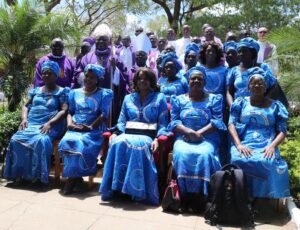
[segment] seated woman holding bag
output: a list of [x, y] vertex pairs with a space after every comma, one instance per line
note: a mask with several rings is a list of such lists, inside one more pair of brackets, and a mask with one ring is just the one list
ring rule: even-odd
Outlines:
[[106, 128], [105, 123], [108, 116], [113, 96], [112, 90], [98, 87], [101, 78], [103, 78], [104, 72], [104, 68], [96, 64], [88, 64], [84, 70], [84, 87], [77, 89], [71, 91], [69, 95], [69, 114], [67, 118], [68, 126], [68, 130], [60, 142], [58, 148], [58, 150], [63, 160], [64, 165], [63, 170], [63, 177], [67, 177], [68, 179], [63, 191], [64, 196], [65, 195], [72, 193], [74, 188], [79, 186], [83, 180], [81, 177], [95, 175], [97, 171], [97, 158], [100, 152], [103, 141], [102, 134]]
[[21, 182], [37, 180], [43, 183], [48, 183], [48, 178], [50, 167], [51, 156], [53, 151], [52, 141], [60, 138], [65, 130], [65, 121], [64, 119], [68, 111], [67, 101], [69, 89], [57, 86], [56, 81], [59, 75], [59, 66], [56, 62], [50, 61], [46, 61], [41, 65], [42, 75], [42, 80], [45, 86], [34, 88], [29, 91], [29, 100], [22, 108], [21, 119], [21, 123], [18, 131], [11, 138], [6, 157], [6, 164], [4, 176], [9, 180], [11, 179], [17, 182]]
[[290, 196], [288, 170], [288, 165], [281, 157], [279, 153], [278, 146], [284, 139], [287, 131], [287, 126], [288, 112], [281, 102], [270, 99], [264, 95], [267, 88], [264, 72], [260, 71], [250, 76], [248, 86], [250, 92], [250, 96], [244, 98], [240, 97], [235, 100], [231, 107], [229, 123], [228, 129], [232, 137], [233, 142], [230, 149], [231, 157], [231, 162], [239, 166], [243, 170], [247, 177], [247, 181], [251, 197], [270, 198], [281, 198]]
[[[166, 129], [168, 118], [167, 103], [164, 94], [160, 93], [156, 81], [156, 77], [153, 71], [147, 68], [140, 68], [135, 74], [133, 80], [133, 86], [134, 92], [126, 96], [124, 100], [119, 118], [116, 127], [117, 129], [111, 137], [110, 146], [104, 167], [103, 178], [99, 191], [101, 195], [102, 200], [110, 200], [117, 191], [131, 196], [133, 200], [153, 205], [159, 205], [159, 198], [157, 176], [157, 171], [154, 160], [153, 153], [158, 150], [158, 142], [156, 137], [163, 135], [167, 135]], [[155, 132], [153, 137], [153, 129]]]
[[219, 158], [220, 144], [221, 143], [219, 131], [225, 131], [227, 126], [223, 123], [222, 102], [222, 95], [207, 94], [204, 89], [206, 76], [204, 68], [200, 66], [191, 68], [187, 73], [189, 81], [190, 90], [188, 94], [171, 97], [171, 116], [170, 129], [175, 133], [176, 137], [173, 149], [173, 164], [183, 204], [182, 208], [188, 211], [196, 212], [201, 211], [204, 207], [203, 203], [208, 195], [208, 187], [211, 175], [221, 167]]

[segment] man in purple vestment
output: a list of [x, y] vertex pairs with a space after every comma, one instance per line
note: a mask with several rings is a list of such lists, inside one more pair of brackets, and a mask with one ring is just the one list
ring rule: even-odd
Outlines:
[[71, 87], [73, 86], [72, 82], [73, 82], [74, 71], [75, 65], [72, 59], [68, 57], [63, 53], [64, 45], [63, 41], [59, 38], [56, 38], [52, 40], [51, 45], [50, 47], [52, 52], [40, 58], [40, 59], [36, 65], [36, 68], [34, 78], [34, 87], [44, 86], [44, 83], [41, 78], [42, 73], [41, 72], [41, 67], [44, 62], [50, 60], [58, 63], [58, 64], [60, 68], [59, 76], [57, 79], [57, 85], [61, 86], [62, 87]]
[[75, 78], [76, 76], [76, 86], [80, 88], [80, 79], [84, 71], [85, 67], [89, 64], [99, 64], [105, 68], [105, 72], [104, 77], [100, 82], [100, 87], [112, 89], [114, 93], [113, 105], [112, 109], [111, 120], [112, 125], [116, 124], [120, 111], [121, 106], [125, 95], [129, 93], [129, 83], [128, 76], [124, 67], [123, 63], [116, 58], [113, 54], [111, 49], [109, 46], [111, 39], [109, 35], [103, 34], [98, 34], [96, 38], [96, 50], [85, 55], [82, 59], [78, 69], [76, 69]]

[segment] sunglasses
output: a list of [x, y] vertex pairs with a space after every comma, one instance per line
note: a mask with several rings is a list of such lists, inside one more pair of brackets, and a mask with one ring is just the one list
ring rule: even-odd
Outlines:
[[264, 33], [265, 34], [269, 32], [265, 31], [260, 31], [257, 33], [261, 33], [259, 34]]

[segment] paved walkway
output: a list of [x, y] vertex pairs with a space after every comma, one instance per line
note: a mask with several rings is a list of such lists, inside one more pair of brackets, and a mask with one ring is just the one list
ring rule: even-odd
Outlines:
[[[7, 187], [4, 180], [0, 181], [0, 229], [6, 229], [13, 230], [20, 229], [24, 230], [28, 229], [33, 230], [37, 229], [50, 230], [61, 229], [66, 230], [70, 229], [74, 230], [79, 229], [103, 229], [112, 230], [116, 229], [127, 230], [150, 230], [154, 229], [159, 230], [182, 230], [196, 229], [195, 230], [217, 229], [206, 224], [203, 217], [194, 215], [171, 214], [163, 213], [161, 207], [151, 207], [124, 200], [118, 200], [111, 203], [105, 203], [101, 202], [97, 191], [100, 181], [97, 177], [94, 190], [88, 192], [65, 197], [59, 193], [59, 188], [52, 183], [47, 189], [34, 188], [32, 185], [24, 187], [16, 188]], [[287, 211], [280, 213], [275, 212], [271, 206], [264, 204], [264, 211], [260, 211], [263, 215], [256, 219], [256, 229], [260, 230], [274, 230], [279, 229], [294, 230], [295, 226], [288, 216]], [[234, 228], [224, 227], [223, 229], [240, 229]]]

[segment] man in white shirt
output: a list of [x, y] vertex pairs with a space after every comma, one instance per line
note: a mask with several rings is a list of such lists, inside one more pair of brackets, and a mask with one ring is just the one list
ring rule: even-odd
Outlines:
[[177, 40], [176, 41], [176, 53], [178, 57], [184, 56], [185, 50], [187, 45], [191, 43], [191, 38], [192, 40], [191, 33], [191, 29], [189, 25], [184, 25], [182, 29], [183, 35], [183, 37]]
[[127, 69], [128, 70], [130, 70], [135, 63], [134, 54], [132, 47], [130, 46], [131, 42], [130, 36], [124, 36], [122, 39], [122, 44], [123, 44], [122, 48], [118, 51], [119, 53], [119, 54], [117, 53], [115, 54], [119, 56], [121, 61], [122, 61], [124, 65]]
[[[275, 76], [277, 76], [279, 67], [278, 65], [278, 61], [276, 58], [277, 55], [276, 46], [267, 41], [268, 35], [268, 29], [265, 27], [261, 27], [260, 29], [259, 27], [257, 34], [258, 38], [258, 42], [260, 46], [260, 49], [258, 53], [257, 63], [260, 63], [265, 62], [269, 64], [272, 71]], [[275, 56], [275, 60], [274, 58]]]

